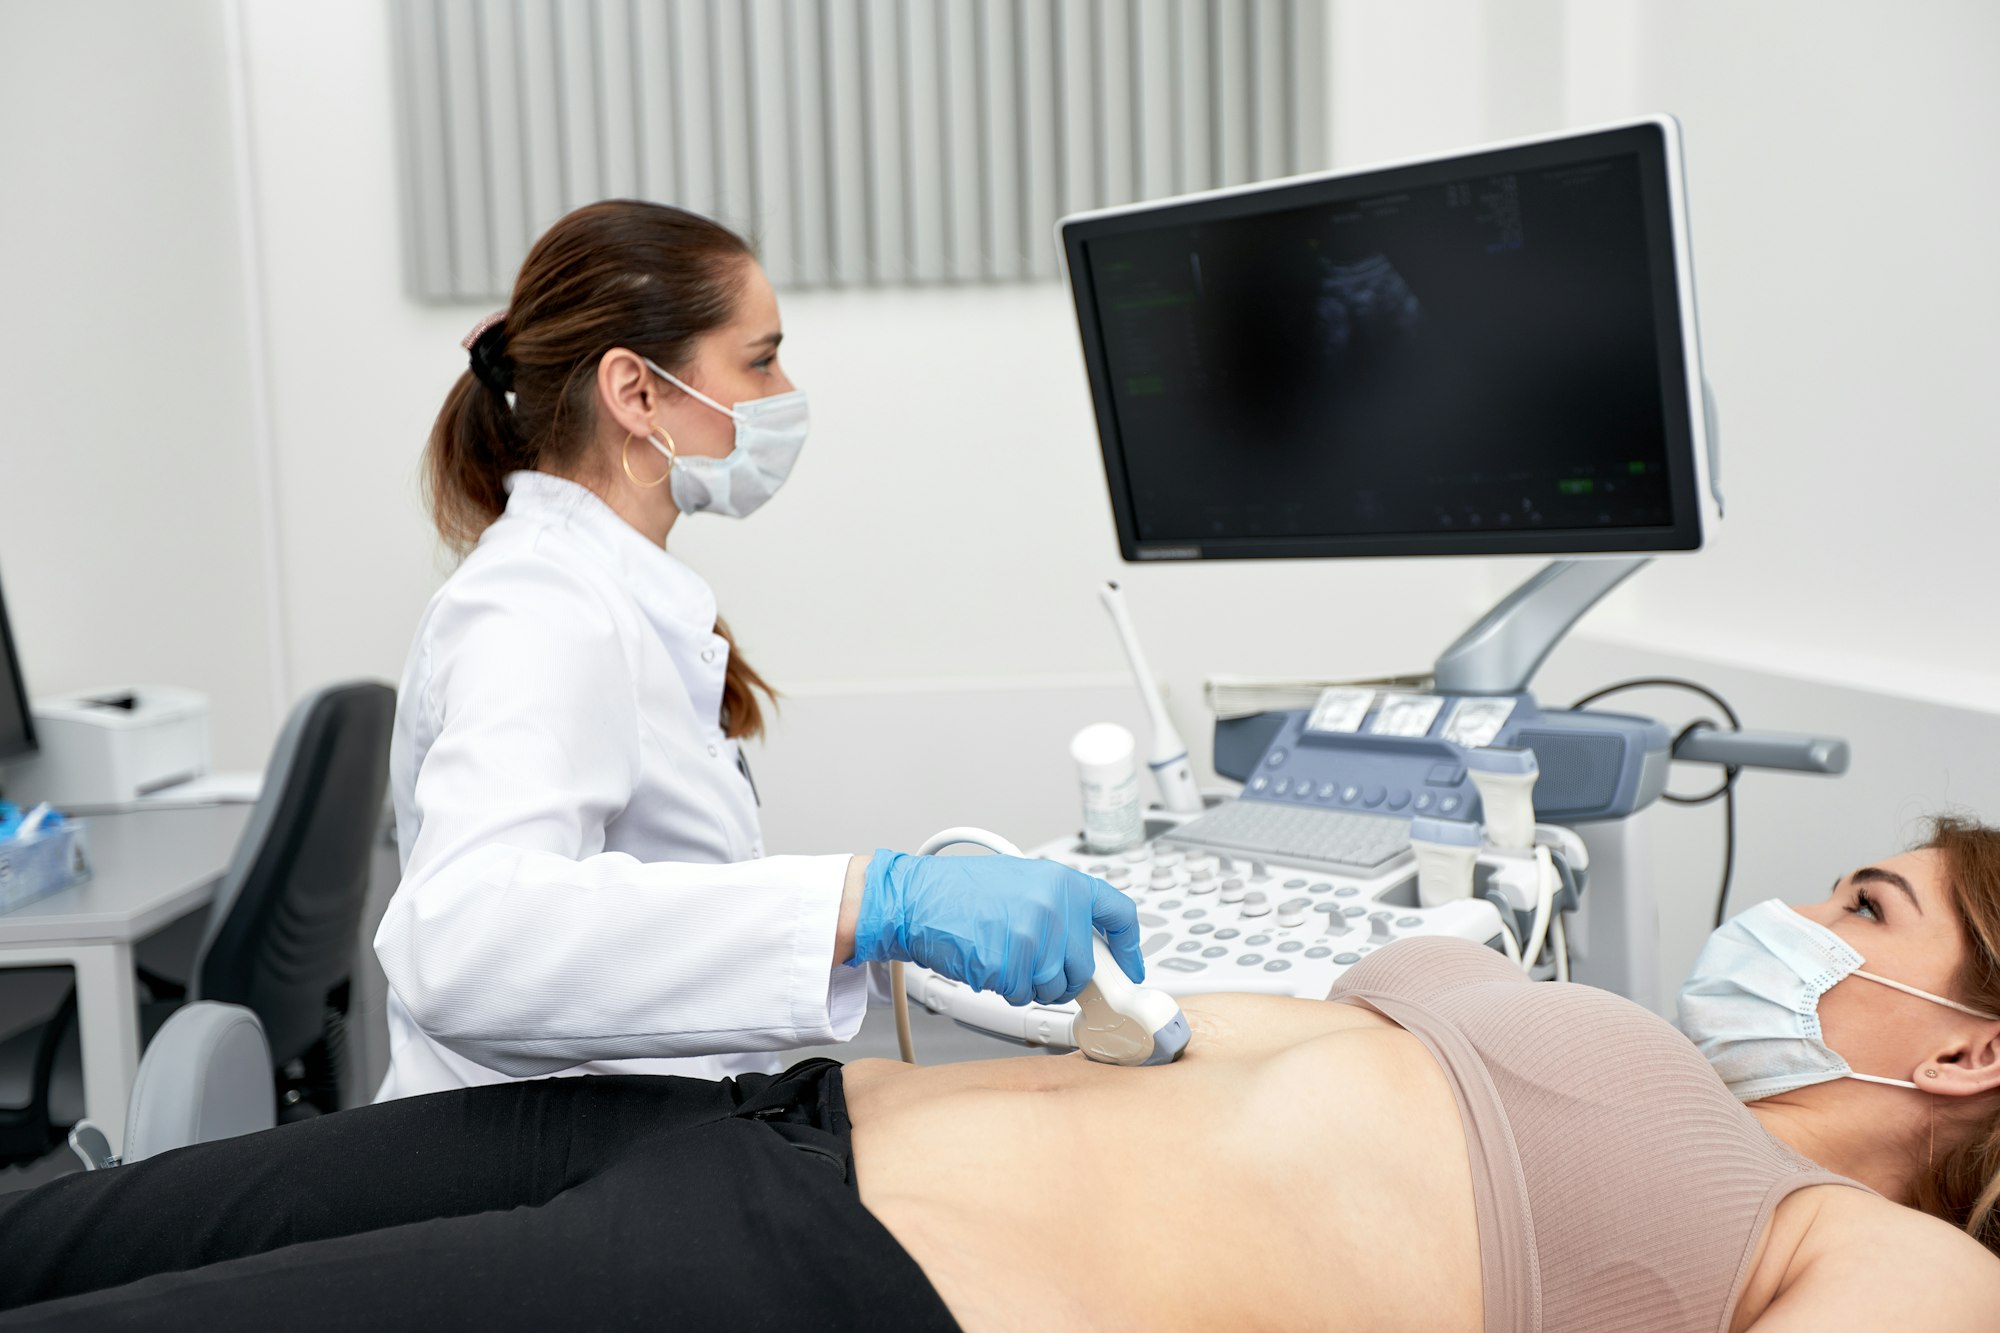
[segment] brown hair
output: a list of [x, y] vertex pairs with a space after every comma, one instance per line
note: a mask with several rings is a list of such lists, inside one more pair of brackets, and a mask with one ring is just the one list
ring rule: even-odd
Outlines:
[[[1966, 959], [1953, 981], [1953, 998], [1991, 1013], [2000, 1013], [2000, 829], [1948, 814], [1931, 819], [1929, 839], [1921, 846], [1941, 853], [1966, 948]], [[1916, 1178], [1913, 1203], [1920, 1209], [1960, 1227], [1988, 1248], [2000, 1254], [2000, 1112], [1989, 1109], [1964, 1141], [1946, 1153]]]
[[[431, 431], [424, 466], [426, 490], [436, 528], [447, 545], [462, 555], [505, 509], [504, 477], [518, 469], [573, 473], [594, 431], [596, 369], [612, 348], [627, 348], [675, 371], [691, 360], [697, 339], [732, 318], [754, 253], [748, 242], [723, 225], [684, 210], [641, 201], [611, 200], [585, 206], [560, 219], [536, 243], [523, 263], [502, 323], [472, 344], [475, 365], [454, 383]], [[725, 731], [731, 738], [761, 735], [764, 720], [757, 692], [774, 699], [776, 693], [743, 658], [720, 617], [714, 628], [730, 645], [721, 709]]]

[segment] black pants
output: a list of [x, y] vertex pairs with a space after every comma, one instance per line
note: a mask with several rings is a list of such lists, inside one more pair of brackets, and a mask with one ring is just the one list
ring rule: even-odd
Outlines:
[[955, 1329], [950, 1315], [915, 1262], [858, 1200], [838, 1064], [812, 1059], [778, 1075], [715, 1081], [641, 1076], [553, 1079], [448, 1092], [354, 1110], [64, 1179], [0, 1202], [0, 1328], [372, 1329], [413, 1328]]

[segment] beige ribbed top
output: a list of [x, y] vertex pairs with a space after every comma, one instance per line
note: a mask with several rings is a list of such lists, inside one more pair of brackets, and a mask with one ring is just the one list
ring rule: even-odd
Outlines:
[[1862, 1185], [1823, 1170], [1767, 1134], [1677, 1029], [1629, 1000], [1582, 984], [1533, 983], [1501, 955], [1462, 940], [1414, 937], [1373, 954], [1344, 974], [1327, 998], [1371, 1007], [1419, 1038], [1439, 1062], [1459, 1101], [1473, 1173], [1487, 1333], [1708, 1332], [1726, 1330], [1761, 1235], [1777, 1202], [1795, 1190], [1817, 1184]]

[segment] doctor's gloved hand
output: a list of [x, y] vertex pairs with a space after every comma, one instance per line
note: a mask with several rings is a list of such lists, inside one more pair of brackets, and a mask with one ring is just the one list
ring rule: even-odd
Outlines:
[[1064, 1002], [1075, 997], [1092, 976], [1092, 931], [1101, 931], [1122, 970], [1136, 984], [1144, 975], [1136, 906], [1108, 883], [1056, 862], [995, 855], [919, 856], [878, 849], [868, 866], [855, 929], [853, 963], [907, 961], [980, 989], [995, 992], [1014, 1004]]

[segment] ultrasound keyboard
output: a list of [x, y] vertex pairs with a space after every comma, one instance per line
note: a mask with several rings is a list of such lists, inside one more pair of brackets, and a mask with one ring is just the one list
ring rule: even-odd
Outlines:
[[[1240, 800], [1226, 802], [1161, 836], [1162, 840], [1179, 847], [1236, 854], [1257, 860], [1279, 860], [1296, 866], [1339, 874], [1368, 876], [1409, 851], [1409, 818]], [[1198, 865], [1217, 858], [1196, 858]]]

